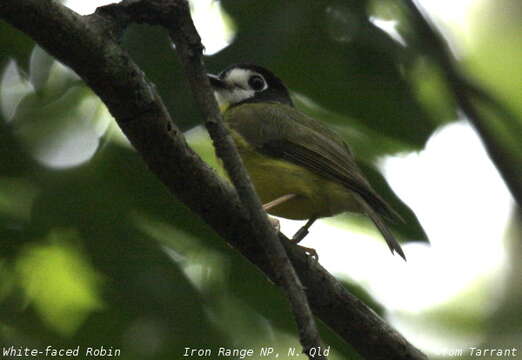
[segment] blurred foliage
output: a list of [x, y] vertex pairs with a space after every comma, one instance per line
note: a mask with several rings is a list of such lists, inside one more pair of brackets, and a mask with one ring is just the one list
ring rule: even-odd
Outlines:
[[[488, 1], [482, 6], [475, 9], [476, 15], [472, 18], [470, 26], [475, 30], [475, 37], [470, 41], [469, 48], [470, 55], [466, 60], [466, 64], [475, 78], [492, 94], [508, 106], [517, 114], [522, 114], [522, 101], [520, 101], [522, 76], [522, 39], [519, 35], [522, 28], [521, 20], [522, 16], [522, 5], [516, 1], [506, 1], [500, 2]], [[488, 16], [488, 14], [495, 14], [495, 16]], [[502, 40], [498, 41], [500, 36]], [[488, 56], [484, 56], [487, 52]]]
[[29, 57], [34, 47], [34, 41], [21, 32], [14, 29], [8, 24], [3, 21], [0, 21], [0, 42], [2, 45], [2, 51], [0, 59], [0, 66], [4, 67], [6, 62], [10, 58], [14, 58], [22, 66], [27, 69], [29, 61]]
[[103, 308], [99, 292], [100, 277], [92, 270], [82, 257], [82, 253], [75, 248], [73, 244], [79, 240], [74, 232], [55, 228], [46, 241], [41, 241], [22, 250], [16, 260], [15, 271], [25, 295], [26, 304], [33, 303], [43, 322], [60, 334], [69, 335], [75, 332], [87, 314]]
[[[397, 42], [369, 21], [364, 1], [315, 1], [274, 2], [266, 1], [243, 1], [239, 5], [231, 1], [224, 2], [225, 8], [236, 22], [238, 33], [235, 41], [210, 61], [210, 67], [217, 65], [219, 69], [233, 62], [254, 62], [262, 64], [281, 76], [290, 88], [314, 100], [318, 105], [352, 118], [352, 120], [340, 117], [336, 123], [353, 127], [358, 123], [375, 130], [384, 135], [401, 140], [401, 145], [396, 151], [416, 149], [421, 148], [437, 124], [445, 119], [433, 121], [412, 95], [412, 90], [402, 73], [410, 50]], [[253, 17], [248, 14], [263, 14]]]
[[[71, 348], [96, 344], [122, 349], [122, 359], [177, 359], [185, 347], [259, 347], [275, 344], [299, 347], [294, 323], [284, 296], [248, 263], [225, 245], [204, 223], [170, 195], [163, 186], [152, 176], [118, 130], [104, 106], [72, 71], [55, 61], [23, 34], [0, 21], [0, 272], [0, 344], [40, 348], [50, 345]], [[374, 166], [381, 157], [421, 149], [438, 126], [457, 119], [457, 109], [440, 70], [399, 1], [328, 0], [315, 1], [223, 0], [222, 5], [236, 32], [233, 43], [207, 60], [210, 71], [217, 72], [234, 62], [253, 62], [270, 68], [287, 83], [299, 109], [330, 124], [349, 143], [372, 184], [407, 221], [393, 226], [403, 240], [422, 240], [427, 237], [412, 211], [397, 197]], [[152, 26], [134, 25], [126, 33], [122, 43], [157, 88], [178, 125], [187, 132], [188, 141], [209, 163], [215, 160], [195, 105], [165, 30]], [[478, 39], [465, 62], [467, 70], [519, 115], [522, 111], [520, 96], [521, 64], [519, 32], [512, 30], [520, 25], [520, 2], [506, 1], [515, 11], [505, 12], [503, 6], [485, 2], [490, 11], [504, 16], [477, 17]], [[357, 359], [352, 349], [321, 324], [324, 342], [333, 346], [331, 359]], [[463, 314], [461, 324], [475, 331], [486, 320]], [[384, 311], [360, 288], [345, 284], [379, 312]], [[377, 19], [393, 22], [397, 35], [379, 28]]]

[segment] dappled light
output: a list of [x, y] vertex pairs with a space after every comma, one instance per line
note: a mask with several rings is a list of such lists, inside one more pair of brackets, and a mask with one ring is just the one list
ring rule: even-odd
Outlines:
[[0, 90], [3, 113], [15, 135], [38, 162], [52, 168], [65, 168], [78, 165], [87, 161], [93, 156], [98, 148], [100, 140], [112, 120], [101, 101], [86, 87], [72, 71], [53, 59], [40, 48], [36, 46], [31, 55], [28, 80], [24, 78], [14, 61], [10, 61], [4, 71]]
[[[408, 262], [391, 253], [379, 232], [367, 217], [348, 213], [318, 220], [300, 245], [315, 249], [323, 266], [423, 352], [437, 359], [451, 359], [459, 349], [518, 346], [522, 317], [520, 305], [521, 224], [512, 184], [516, 182], [502, 165], [521, 163], [522, 102], [519, 95], [522, 70], [521, 3], [517, 0], [498, 2], [491, 0], [417, 1], [441, 32], [462, 71], [474, 86], [473, 102], [484, 121], [480, 130], [462, 109], [451, 85], [452, 81], [427, 35], [419, 31], [405, 1], [282, 1], [190, 0], [193, 19], [202, 39], [208, 71], [214, 73], [233, 63], [257, 63], [270, 69], [288, 85], [293, 102], [299, 110], [331, 127], [349, 146], [360, 168], [377, 193], [405, 220], [388, 224], [402, 245]], [[207, 348], [278, 349], [282, 359], [300, 345], [292, 314], [282, 291], [230, 246], [154, 176], [117, 125], [103, 102], [75, 72], [46, 53], [42, 48], [9, 24], [0, 22], [0, 76], [0, 344], [30, 346], [104, 346], [122, 350], [121, 359], [179, 359], [186, 350]], [[133, 23], [118, 40], [159, 94], [192, 149], [221, 177], [227, 180], [166, 29]], [[328, 359], [363, 359], [323, 323], [318, 324], [323, 341], [332, 348]], [[113, 1], [66, 0], [65, 5], [84, 16]], [[280, 218], [281, 231], [290, 238], [304, 223]], [[501, 158], [494, 158], [488, 136], [500, 147]], [[194, 174], [173, 174], [187, 180]]]
[[103, 277], [94, 270], [74, 243], [79, 241], [78, 235], [71, 230], [55, 229], [42, 244], [31, 246], [23, 250], [16, 262], [15, 271], [25, 295], [25, 306], [34, 306], [44, 323], [59, 334], [70, 336], [79, 328], [91, 312], [102, 310], [104, 306], [99, 292]]

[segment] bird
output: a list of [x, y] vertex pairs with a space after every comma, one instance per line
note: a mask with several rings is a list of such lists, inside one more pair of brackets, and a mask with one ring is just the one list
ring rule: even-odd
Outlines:
[[308, 220], [291, 239], [298, 244], [309, 232], [309, 228], [317, 219], [347, 212], [363, 214], [369, 217], [381, 233], [392, 253], [397, 253], [406, 261], [403, 249], [384, 221], [403, 221], [399, 214], [374, 190], [356, 163], [353, 153], [345, 141], [324, 123], [307, 115], [296, 108], [285, 84], [271, 71], [262, 66], [246, 63], [240, 63], [229, 66], [217, 75], [208, 74], [208, 79], [224, 120], [265, 210], [270, 215], [296, 220]]

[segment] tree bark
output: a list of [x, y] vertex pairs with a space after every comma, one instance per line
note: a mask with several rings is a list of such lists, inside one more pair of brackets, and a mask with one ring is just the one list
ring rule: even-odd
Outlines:
[[[173, 194], [207, 222], [219, 235], [253, 263], [276, 283], [280, 277], [274, 273], [270, 260], [261, 246], [263, 235], [253, 228], [249, 215], [233, 188], [217, 176], [188, 146], [182, 134], [168, 114], [163, 103], [152, 85], [147, 82], [143, 73], [121, 48], [115, 39], [119, 34], [119, 26], [98, 15], [83, 17], [53, 1], [31, 0], [1, 0], [0, 5], [0, 17], [26, 33], [59, 60], [73, 69], [87, 83], [106, 105], [123, 131], [151, 170]], [[362, 302], [348, 292], [337, 280], [318, 264], [310, 260], [303, 252], [281, 235], [283, 245], [303, 284], [313, 312], [335, 332], [353, 346], [360, 354], [369, 359], [426, 359], [425, 355], [414, 347]]]

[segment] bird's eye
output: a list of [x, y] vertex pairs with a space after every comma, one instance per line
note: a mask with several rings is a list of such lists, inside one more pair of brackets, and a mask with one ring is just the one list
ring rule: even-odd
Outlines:
[[254, 75], [249, 78], [248, 83], [251, 88], [256, 91], [259, 91], [264, 89], [266, 85], [265, 81], [261, 76], [257, 75]]

